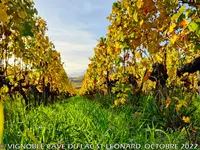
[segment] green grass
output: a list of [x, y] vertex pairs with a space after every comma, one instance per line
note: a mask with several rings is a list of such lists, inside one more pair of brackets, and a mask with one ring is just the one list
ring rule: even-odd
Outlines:
[[[100, 98], [92, 101], [82, 97], [77, 96], [46, 107], [41, 106], [37, 108], [33, 109], [28, 112], [25, 111], [18, 101], [10, 103], [11, 102], [5, 102], [5, 114], [4, 135], [3, 140], [4, 144], [23, 144], [32, 143], [55, 144], [57, 143], [62, 144], [94, 144], [92, 145], [101, 144], [105, 145], [108, 144], [121, 144], [125, 143], [132, 144], [141, 144], [142, 149], [144, 149], [145, 144], [176, 144], [180, 146], [183, 143], [188, 143], [187, 135], [185, 130], [173, 130], [165, 131], [164, 126], [165, 121], [159, 113], [151, 97], [143, 97], [141, 100], [143, 106], [139, 107], [135, 107], [129, 104], [123, 106], [117, 109], [109, 107], [109, 103], [112, 104], [112, 98], [103, 98], [101, 103]], [[140, 111], [144, 113], [139, 115], [134, 112]], [[105, 147], [101, 149], [106, 149]]]

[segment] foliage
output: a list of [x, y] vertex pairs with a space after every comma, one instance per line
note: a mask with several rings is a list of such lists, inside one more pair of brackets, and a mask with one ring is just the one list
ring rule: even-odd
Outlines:
[[2, 144], [3, 134], [4, 121], [3, 117], [4, 119], [3, 107], [3, 103], [1, 99], [0, 101], [0, 144]]
[[[44, 84], [41, 86], [47, 85], [47, 83], [50, 83], [52, 89], [59, 89], [59, 92], [68, 92], [72, 94], [75, 92], [71, 85], [67, 75], [64, 70], [62, 62], [61, 63], [60, 53], [57, 52], [53, 44], [46, 35], [47, 26], [45, 21], [41, 17], [37, 15], [37, 11], [34, 6], [34, 3], [30, 0], [23, 1], [19, 0], [15, 1], [7, 0], [2, 0], [0, 4], [3, 10], [2, 12], [3, 16], [1, 16], [0, 20], [1, 24], [0, 24], [1, 46], [1, 52], [0, 56], [1, 62], [1, 68], [4, 72], [5, 77], [9, 79], [13, 85], [17, 83], [25, 74], [25, 79], [24, 84]], [[8, 63], [8, 60], [12, 58], [14, 59], [14, 65]]]
[[[186, 93], [196, 95], [195, 91], [198, 89], [198, 78], [196, 73], [185, 75], [181, 78], [177, 78], [177, 68], [183, 64], [191, 62], [195, 58], [199, 57], [200, 52], [199, 45], [199, 35], [200, 31], [199, 18], [200, 13], [199, 9], [198, 2], [181, 1], [175, 0], [171, 1], [163, 0], [164, 1], [159, 0], [155, 1], [151, 0], [119, 0], [113, 3], [111, 14], [107, 18], [111, 23], [108, 27], [108, 32], [105, 38], [101, 38], [94, 50], [94, 55], [89, 66], [79, 94], [94, 93], [101, 90], [104, 94], [110, 94], [105, 91], [109, 88], [106, 84], [106, 79], [113, 80], [117, 79], [118, 80], [112, 90], [112, 94], [118, 93], [114, 102], [114, 107], [116, 107], [127, 102], [129, 98], [129, 95], [133, 95], [137, 89], [126, 82], [131, 73], [137, 77], [138, 86], [142, 88], [143, 94], [150, 94], [161, 99], [161, 106], [160, 110], [163, 115], [168, 108], [164, 104], [169, 105], [176, 95], [178, 93], [174, 89], [182, 89], [181, 93], [188, 92]], [[166, 88], [155, 88], [155, 82], [149, 81], [149, 75], [152, 69], [152, 65], [158, 62], [162, 64], [166, 67], [168, 76]], [[175, 113], [176, 115], [179, 107], [185, 106], [187, 100], [180, 97], [179, 96], [174, 105]], [[191, 120], [188, 116], [182, 116], [182, 120], [186, 123]], [[186, 78], [189, 84], [184, 83]]]
[[[70, 82], [66, 72], [63, 67], [63, 63], [61, 61], [60, 53], [56, 51], [54, 44], [50, 41], [48, 36], [46, 35], [47, 27], [46, 22], [39, 16], [37, 11], [32, 0], [0, 0], [0, 52], [0, 102], [6, 99], [6, 95], [8, 94], [12, 97], [16, 91], [21, 94], [22, 94], [26, 101], [26, 96], [28, 93], [29, 87], [35, 87], [41, 92], [45, 93], [45, 88], [49, 83], [51, 88], [51, 92], [56, 90], [60, 93], [69, 93], [69, 95], [74, 95], [75, 91]], [[2, 107], [0, 107], [0, 128], [2, 128], [2, 123], [3, 116]], [[14, 64], [9, 64], [10, 60], [14, 60]], [[1, 140], [2, 129], [0, 129], [0, 138]]]

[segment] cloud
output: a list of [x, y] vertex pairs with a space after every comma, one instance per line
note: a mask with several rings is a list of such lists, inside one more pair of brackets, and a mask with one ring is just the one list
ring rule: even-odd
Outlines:
[[93, 50], [95, 46], [96, 42], [95, 38], [93, 37], [92, 33], [89, 32], [71, 28], [61, 28], [63, 29], [57, 28], [52, 28], [51, 32], [49, 32], [49, 36], [53, 38], [54, 39], [53, 42], [56, 48], [61, 54], [62, 61], [65, 63], [65, 70], [66, 70], [68, 74], [70, 74], [76, 71], [80, 72], [81, 71], [85, 70], [87, 67], [89, 62], [88, 58], [93, 56]]
[[80, 44], [87, 44], [91, 43], [94, 44], [98, 41], [96, 41], [94, 36], [93, 33], [92, 33], [88, 31], [84, 31], [84, 30], [79, 28], [80, 26], [80, 25], [77, 27], [72, 27], [69, 25], [64, 26], [66, 27], [60, 28], [52, 28], [50, 29], [52, 30], [48, 31], [48, 35], [55, 41], [57, 41], [61, 43], [59, 44], [63, 44], [63, 41], [66, 41], [64, 42], [75, 44], [73, 43]]
[[40, 15], [43, 19], [47, 21], [48, 29], [47, 34], [56, 47], [57, 51], [61, 53], [62, 60], [65, 64], [65, 69], [69, 75], [75, 72], [82, 72], [87, 69], [89, 61], [88, 58], [93, 56], [94, 52], [94, 48], [97, 43], [97, 39], [105, 35], [107, 31], [107, 27], [109, 23], [105, 18], [111, 13], [112, 3], [116, 0], [100, 0], [102, 1], [96, 0], [63, 0], [35, 0], [36, 7]]

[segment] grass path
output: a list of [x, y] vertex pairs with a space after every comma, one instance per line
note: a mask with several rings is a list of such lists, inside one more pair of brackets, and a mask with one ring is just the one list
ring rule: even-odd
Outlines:
[[25, 110], [19, 106], [17, 107], [12, 105], [6, 104], [5, 126], [4, 139], [4, 144], [12, 143], [13, 144], [41, 143], [46, 144], [93, 144], [93, 145], [100, 144], [121, 144], [125, 143], [132, 144], [140, 144], [143, 146], [148, 143], [156, 143], [167, 144], [171, 143], [180, 144], [184, 137], [179, 133], [175, 132], [168, 134], [161, 130], [156, 129], [156, 125], [152, 124], [148, 124], [146, 120], [142, 114], [140, 115], [136, 114], [131, 108], [122, 107], [121, 109], [103, 108], [102, 105], [94, 101], [90, 101], [85, 98], [76, 96], [68, 100], [63, 101], [59, 103], [46, 107], [41, 106], [41, 107], [32, 110], [28, 113], [24, 113]]

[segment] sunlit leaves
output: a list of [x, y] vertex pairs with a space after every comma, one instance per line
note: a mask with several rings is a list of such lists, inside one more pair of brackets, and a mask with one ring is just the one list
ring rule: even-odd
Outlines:
[[176, 105], [176, 109], [178, 112], [181, 108], [182, 107], [187, 107], [187, 102], [184, 100], [179, 100], [178, 98], [178, 104]]
[[168, 71], [169, 78], [170, 77], [172, 77], [176, 75], [176, 68], [170, 68]]
[[141, 20], [140, 22], [140, 26], [142, 26], [144, 22], [144, 20]]
[[148, 62], [146, 58], [143, 58], [141, 61], [142, 66], [143, 66], [147, 68], [149, 67], [149, 66]]
[[118, 106], [119, 102], [119, 100], [115, 100], [114, 103], [115, 106]]
[[184, 116], [183, 115], [182, 120], [186, 123], [190, 123], [191, 121], [189, 117], [187, 116], [188, 117]]
[[6, 5], [5, 5], [2, 3], [0, 3], [0, 21], [4, 22], [8, 20], [8, 16], [6, 11], [7, 11]]
[[2, 94], [4, 94], [8, 92], [9, 91], [8, 87], [4, 85], [5, 86], [1, 87], [0, 92]]
[[138, 15], [136, 11], [134, 11], [133, 17], [136, 22], [138, 22]]
[[169, 33], [172, 33], [173, 32], [175, 27], [176, 27], [176, 24], [174, 23], [172, 23], [169, 28]]
[[[20, 61], [18, 65], [16, 60], [14, 61], [15, 65], [13, 66], [5, 67], [10, 69], [10, 74], [17, 74], [16, 81], [14, 81], [13, 77], [8, 77], [14, 86], [18, 86], [18, 81], [24, 77], [21, 76], [25, 75], [25, 82], [21, 84], [25, 86], [28, 83], [35, 85], [37, 84], [41, 84], [41, 77], [45, 77], [45, 83], [50, 82], [52, 88], [55, 88], [55, 84], [58, 83], [56, 86], [59, 87], [59, 91], [74, 91], [71, 87], [70, 82], [68, 82], [68, 78], [63, 68], [60, 56], [55, 50], [55, 46], [53, 44], [46, 35], [47, 26], [45, 21], [41, 17], [37, 16], [37, 11], [34, 7], [34, 4], [32, 0], [21, 1], [17, 0], [16, 1], [6, 0], [2, 0], [0, 3], [0, 17], [1, 27], [0, 31], [4, 36], [4, 38], [0, 40], [6, 45], [4, 54], [8, 60], [8, 58], [14, 57]], [[20, 73], [25, 67], [29, 72], [29, 74]], [[1, 88], [4, 92], [8, 92], [5, 88]], [[5, 22], [8, 20], [9, 18], [9, 22]]]
[[178, 35], [175, 34], [173, 35], [172, 36], [170, 39], [171, 44], [174, 44], [178, 38]]
[[184, 4], [182, 7], [181, 5], [180, 11], [172, 16], [172, 18], [171, 18], [173, 22], [179, 19], [179, 18], [183, 13], [185, 11], [186, 7]]
[[158, 51], [158, 47], [154, 44], [156, 43], [152, 42], [148, 44], [148, 50], [150, 54], [154, 54], [156, 51], [157, 49]]
[[4, 118], [3, 105], [3, 101], [4, 100], [0, 99], [0, 144], [4, 143], [3, 142], [3, 132], [4, 122]]
[[126, 100], [125, 99], [123, 96], [120, 100], [121, 104], [124, 104]]
[[193, 32], [197, 30], [198, 26], [193, 20], [188, 26], [189, 30]]
[[[141, 79], [137, 80], [139, 84], [144, 83], [144, 87], [143, 90], [150, 89], [156, 86], [155, 82], [148, 82], [149, 80], [150, 70], [144, 75], [145, 68], [149, 70], [154, 62], [164, 63], [166, 66], [168, 75], [167, 86], [173, 83], [176, 78], [176, 71], [178, 66], [192, 59], [187, 56], [195, 56], [194, 47], [198, 52], [198, 45], [199, 43], [197, 39], [200, 37], [199, 19], [195, 10], [177, 1], [169, 1], [137, 0], [133, 1], [125, 0], [122, 1], [117, 1], [113, 6], [112, 12], [108, 18], [111, 23], [108, 28], [108, 32], [106, 35], [109, 41], [106, 46], [100, 48], [97, 46], [98, 51], [95, 51], [95, 57], [94, 66], [89, 66], [92, 79], [96, 76], [100, 83], [105, 82], [105, 74], [103, 74], [103, 70], [110, 71], [120, 81], [114, 86], [115, 91], [124, 88], [118, 95], [116, 103], [121, 104], [121, 98], [126, 98], [128, 86], [124, 86], [126, 75], [132, 73]], [[181, 100], [176, 106], [177, 110], [186, 105]], [[168, 108], [171, 99], [166, 99], [166, 108]], [[87, 86], [93, 87], [93, 85], [89, 85], [90, 81], [89, 76], [87, 79]], [[181, 60], [184, 56], [187, 60]], [[180, 81], [175, 84], [180, 85]], [[95, 75], [94, 70], [102, 73], [95, 72]]]
[[137, 0], [136, 4], [139, 9], [142, 7], [143, 3], [143, 1], [141, 0]]
[[117, 66], [122, 62], [120, 57], [118, 55], [115, 59], [115, 63]]
[[25, 19], [26, 15], [24, 11], [22, 10], [21, 9], [18, 13], [18, 15], [21, 19]]

